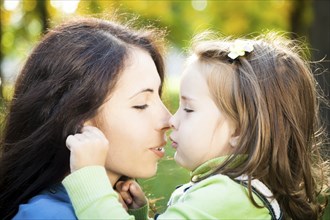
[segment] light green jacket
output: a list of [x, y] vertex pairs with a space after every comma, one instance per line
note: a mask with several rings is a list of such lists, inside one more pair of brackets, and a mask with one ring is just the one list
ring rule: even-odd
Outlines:
[[[234, 181], [227, 176], [218, 174], [196, 183], [188, 183], [180, 187], [174, 191], [170, 199], [168, 208], [165, 212], [157, 217], [158, 220], [165, 219], [254, 219], [272, 219], [267, 208], [258, 208], [253, 205], [249, 199], [247, 189]], [[63, 183], [70, 197], [78, 219], [148, 219], [147, 215], [148, 209], [147, 205], [137, 210], [129, 210], [129, 215], [118, 201], [118, 195], [113, 189], [107, 177], [105, 169], [100, 166], [92, 166], [83, 168], [71, 174], [64, 179]], [[193, 177], [197, 178], [210, 171], [210, 169], [205, 169], [205, 164], [193, 172]], [[258, 204], [264, 205], [256, 195], [254, 197]]]

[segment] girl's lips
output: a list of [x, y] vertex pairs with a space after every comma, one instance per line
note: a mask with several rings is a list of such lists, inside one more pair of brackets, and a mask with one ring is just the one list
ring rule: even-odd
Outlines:
[[172, 141], [172, 144], [171, 144], [174, 149], [177, 149], [178, 145], [177, 142], [175, 142], [170, 136], [170, 140]]
[[177, 147], [178, 147], [176, 142], [173, 141], [172, 143], [172, 147], [175, 149], [177, 149]]
[[154, 152], [157, 156], [161, 158], [164, 157], [165, 153], [165, 151], [164, 147], [159, 147], [155, 148], [150, 148], [151, 151]]

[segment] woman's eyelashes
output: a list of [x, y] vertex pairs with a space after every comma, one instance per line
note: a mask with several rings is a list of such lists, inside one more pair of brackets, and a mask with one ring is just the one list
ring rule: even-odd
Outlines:
[[143, 104], [145, 105], [136, 105], [132, 107], [139, 110], [143, 110], [147, 108], [148, 106], [148, 104]]
[[195, 111], [189, 108], [184, 108], [184, 111], [188, 113], [194, 112]]

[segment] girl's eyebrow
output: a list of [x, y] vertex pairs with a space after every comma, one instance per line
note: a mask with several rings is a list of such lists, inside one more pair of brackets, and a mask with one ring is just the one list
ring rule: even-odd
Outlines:
[[197, 99], [191, 98], [193, 97], [183, 96], [182, 94], [181, 98], [182, 100], [187, 101], [194, 101]]
[[148, 89], [144, 89], [134, 94], [134, 95], [129, 98], [130, 99], [131, 99], [136, 96], [142, 93], [152, 93], [155, 91], [153, 89], [147, 88]]

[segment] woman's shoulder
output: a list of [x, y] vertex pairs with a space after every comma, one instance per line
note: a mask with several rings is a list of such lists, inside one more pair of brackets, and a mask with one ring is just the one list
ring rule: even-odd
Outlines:
[[77, 219], [75, 215], [74, 210], [71, 203], [67, 193], [62, 185], [60, 184], [49, 188], [43, 191], [39, 194], [30, 199], [26, 204], [21, 204], [17, 213], [13, 219]]

